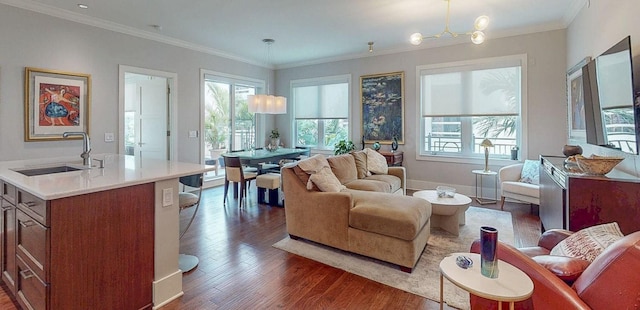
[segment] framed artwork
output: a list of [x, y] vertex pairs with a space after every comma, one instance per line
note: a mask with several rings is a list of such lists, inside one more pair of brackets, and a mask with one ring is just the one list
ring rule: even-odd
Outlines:
[[[25, 118], [24, 127], [24, 141], [42, 141], [61, 140], [64, 132], [76, 132], [81, 131], [89, 133], [89, 113], [91, 80], [90, 75], [86, 74], [56, 71], [26, 67], [24, 93], [25, 100], [24, 113]], [[68, 139], [80, 139], [80, 137], [72, 137]]]
[[567, 71], [567, 86], [568, 108], [568, 135], [570, 140], [586, 140], [585, 114], [584, 95], [584, 88], [582, 76], [582, 69], [591, 59], [591, 57], [587, 57]]
[[360, 79], [362, 114], [362, 126], [364, 143], [371, 143], [378, 142], [381, 144], [391, 144], [396, 137], [398, 144], [404, 144], [404, 72], [393, 72], [389, 73], [361, 76]]

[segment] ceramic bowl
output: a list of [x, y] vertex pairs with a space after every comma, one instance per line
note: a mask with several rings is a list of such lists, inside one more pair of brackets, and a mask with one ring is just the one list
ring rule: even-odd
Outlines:
[[455, 196], [456, 190], [456, 189], [451, 187], [445, 186], [437, 186], [436, 189], [437, 194], [439, 198], [452, 198]]
[[608, 173], [618, 164], [625, 158], [621, 157], [608, 157], [592, 155], [591, 157], [581, 157], [583, 156], [576, 157], [576, 159], [578, 166], [584, 173], [592, 175], [604, 175]]

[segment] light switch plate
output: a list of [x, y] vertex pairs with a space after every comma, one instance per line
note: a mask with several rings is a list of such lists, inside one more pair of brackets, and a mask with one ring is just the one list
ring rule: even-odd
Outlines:
[[114, 133], [105, 133], [104, 136], [104, 141], [107, 142], [114, 142]]
[[194, 130], [190, 131], [189, 132], [189, 138], [197, 138], [198, 136], [198, 132]]
[[167, 188], [162, 190], [163, 197], [162, 202], [163, 207], [167, 207], [173, 205], [173, 189], [171, 188]]

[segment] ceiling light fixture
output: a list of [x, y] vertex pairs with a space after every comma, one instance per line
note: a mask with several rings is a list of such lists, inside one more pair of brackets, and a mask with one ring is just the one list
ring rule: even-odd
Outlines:
[[84, 4], [77, 4], [77, 6], [81, 9], [88, 9], [88, 5]]
[[[257, 94], [255, 95], [250, 95], [247, 97], [248, 103], [248, 108], [249, 112], [253, 113], [274, 114], [287, 114], [287, 98], [282, 96], [276, 96], [264, 94]], [[271, 45], [276, 41], [272, 39], [264, 39], [262, 40], [267, 46], [267, 63], [270, 64], [270, 49]], [[267, 81], [265, 93], [268, 93], [269, 89], [269, 78]]]
[[486, 29], [489, 23], [489, 19], [486, 15], [482, 15], [476, 18], [474, 25], [475, 30], [463, 33], [452, 32], [449, 28], [450, 12], [450, 0], [443, 0], [447, 2], [447, 8], [445, 29], [440, 33], [435, 35], [429, 36], [424, 36], [420, 33], [415, 33], [410, 36], [410, 40], [411, 44], [416, 45], [421, 44], [424, 39], [433, 38], [439, 38], [446, 34], [450, 35], [452, 37], [456, 37], [460, 35], [471, 35], [471, 41], [475, 44], [482, 44], [485, 40], [485, 35], [483, 31]]
[[368, 42], [369, 50], [368, 48], [369, 53], [372, 53], [373, 51], [373, 47], [374, 43], [375, 42], [372, 41]]

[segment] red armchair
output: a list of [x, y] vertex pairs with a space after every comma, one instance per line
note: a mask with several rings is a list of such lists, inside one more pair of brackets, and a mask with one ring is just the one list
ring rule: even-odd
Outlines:
[[[516, 309], [640, 309], [640, 231], [628, 235], [611, 245], [580, 273], [571, 278], [572, 286], [556, 275], [563, 273], [558, 270], [551, 271], [533, 259], [528, 255], [546, 255], [553, 246], [568, 236], [572, 232], [564, 231], [548, 231], [541, 237], [537, 247], [519, 249], [504, 243], [498, 242], [498, 258], [511, 264], [528, 274], [534, 284], [534, 291], [530, 299], [516, 303]], [[497, 302], [471, 295], [470, 301], [471, 309], [497, 309]], [[570, 261], [565, 264], [554, 262], [550, 264], [560, 269], [565, 265], [577, 269], [574, 261]], [[481, 247], [477, 239], [471, 246], [471, 252], [479, 253]], [[555, 258], [562, 259], [562, 257], [550, 256], [551, 262]], [[505, 302], [504, 307], [508, 306]]]

